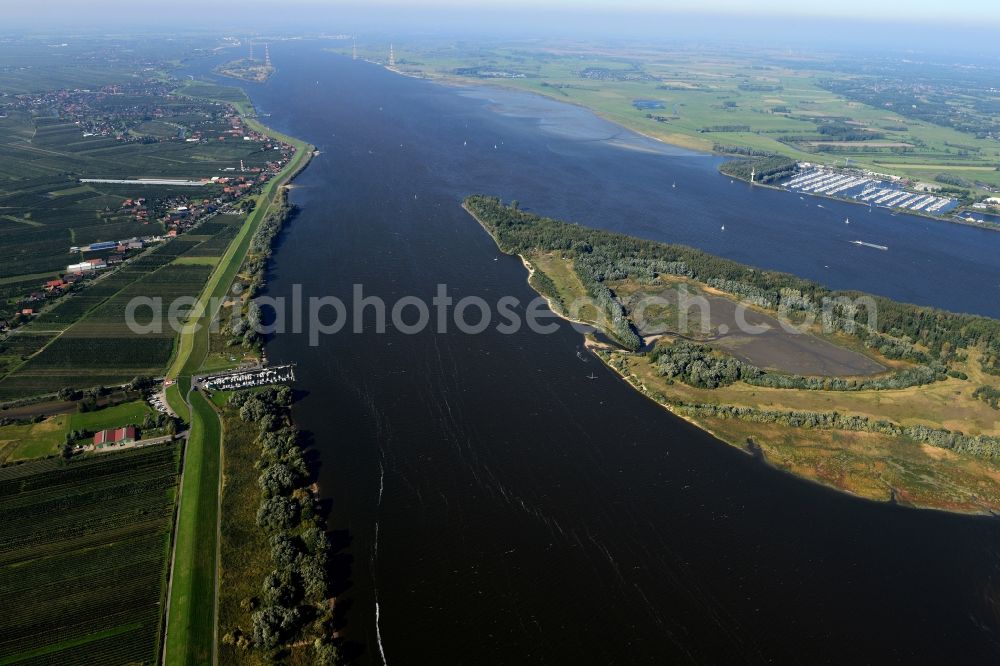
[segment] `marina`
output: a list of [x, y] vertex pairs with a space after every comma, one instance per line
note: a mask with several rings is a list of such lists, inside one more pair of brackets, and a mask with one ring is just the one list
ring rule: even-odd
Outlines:
[[295, 381], [294, 364], [245, 369], [200, 378], [197, 383], [209, 390], [234, 390], [252, 388], [273, 384], [290, 383]]
[[799, 163], [799, 167], [802, 171], [780, 185], [785, 189], [802, 194], [817, 195], [854, 201], [874, 207], [879, 207], [938, 216], [953, 211], [960, 203], [955, 199], [927, 192], [914, 192], [903, 188], [902, 183], [892, 177], [868, 172], [837, 170], [815, 166], [809, 163]]

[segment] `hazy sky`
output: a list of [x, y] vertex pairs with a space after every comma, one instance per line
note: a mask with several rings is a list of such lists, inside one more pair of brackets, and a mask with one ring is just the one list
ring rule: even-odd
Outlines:
[[[823, 1], [783, 0], [624, 0], [617, 2], [602, 0], [438, 0], [432, 2], [396, 2], [375, 0], [375, 4], [418, 6], [422, 4], [460, 8], [479, 7], [514, 7], [578, 9], [582, 7], [597, 9], [662, 11], [679, 11], [709, 13], [765, 14], [858, 17], [895, 17], [946, 18], [974, 21], [986, 18], [1000, 22], [1000, 0], [909, 0], [835, 0]], [[300, 0], [309, 4], [331, 4], [320, 0]]]
[[283, 14], [320, 10], [324, 14], [355, 10], [362, 7], [372, 11], [393, 7], [413, 12], [422, 9], [447, 9], [465, 14], [478, 9], [517, 11], [574, 10], [608, 11], [683, 12], [799, 16], [828, 16], [865, 19], [893, 17], [912, 20], [940, 19], [957, 22], [1000, 24], [1000, 0], [830, 0], [824, 1], [782, 0], [592, 0], [369, 0], [362, 2], [354, 0], [173, 0], [161, 4], [136, 0], [35, 0], [31, 2], [4, 2], [2, 13], [6, 20], [34, 18], [40, 24], [77, 14], [94, 18], [101, 14], [107, 22], [142, 16], [151, 20], [175, 22], [180, 12], [192, 12], [185, 17], [193, 23], [207, 14], [217, 15], [222, 9], [235, 16], [253, 9], [280, 9]]
[[1000, 58], [1000, 0], [703, 0], [380, 0], [168, 0], [154, 3], [150, 0], [0, 0], [0, 33], [28, 33], [56, 38], [87, 32], [169, 35], [195, 31], [217, 34], [294, 34], [345, 33], [394, 42], [432, 37], [471, 40], [497, 38], [503, 40], [570, 39], [597, 43], [636, 39], [650, 43], [686, 42], [762, 44], [792, 49], [829, 48], [837, 50], [910, 52]]

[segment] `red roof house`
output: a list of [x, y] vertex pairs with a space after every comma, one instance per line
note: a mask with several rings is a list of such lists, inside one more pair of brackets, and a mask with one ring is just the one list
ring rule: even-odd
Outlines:
[[107, 444], [120, 444], [131, 443], [136, 440], [136, 428], [133, 426], [126, 426], [121, 428], [102, 430], [94, 435], [93, 442], [95, 446], [101, 446]]

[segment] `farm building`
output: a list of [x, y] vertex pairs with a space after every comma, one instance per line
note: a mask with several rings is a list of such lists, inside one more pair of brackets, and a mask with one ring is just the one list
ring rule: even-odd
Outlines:
[[101, 251], [112, 249], [116, 247], [117, 243], [116, 241], [108, 241], [104, 242], [94, 243], [84, 248], [83, 247], [83, 251], [88, 251], [92, 252]]
[[133, 426], [120, 427], [122, 428], [103, 430], [95, 434], [93, 440], [94, 445], [99, 447], [110, 444], [121, 444], [132, 443], [136, 441], [136, 428]]
[[68, 265], [66, 271], [68, 273], [79, 273], [88, 272], [96, 270], [101, 270], [106, 268], [106, 262], [102, 259], [94, 259], [74, 264]]

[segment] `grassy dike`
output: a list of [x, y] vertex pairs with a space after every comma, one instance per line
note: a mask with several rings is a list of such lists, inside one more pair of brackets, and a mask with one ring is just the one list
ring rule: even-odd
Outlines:
[[[262, 222], [281, 202], [282, 188], [308, 164], [314, 150], [311, 145], [270, 130], [254, 120], [245, 118], [248, 125], [272, 138], [294, 145], [297, 152], [277, 177], [273, 178], [256, 198], [256, 206], [210, 277], [198, 300], [195, 311], [181, 331], [175, 355], [166, 376], [178, 380], [177, 389], [167, 394], [171, 405], [177, 407], [186, 399], [190, 408], [177, 413], [190, 421], [190, 434], [185, 450], [168, 601], [164, 664], [202, 664], [214, 661], [216, 624], [219, 515], [222, 458], [223, 428], [215, 408], [198, 392], [190, 391], [191, 377], [198, 372], [208, 355], [211, 323], [216, 316], [218, 306], [234, 280], [247, 254], [251, 240]], [[246, 104], [236, 103], [242, 114], [247, 112]]]
[[202, 664], [211, 662], [214, 642], [215, 608], [215, 585], [218, 513], [218, 493], [221, 458], [222, 428], [213, 408], [199, 392], [190, 396], [191, 412], [191, 433], [185, 448], [183, 474], [169, 598], [165, 662], [171, 664]]

